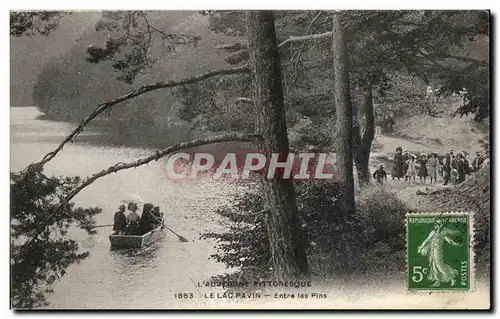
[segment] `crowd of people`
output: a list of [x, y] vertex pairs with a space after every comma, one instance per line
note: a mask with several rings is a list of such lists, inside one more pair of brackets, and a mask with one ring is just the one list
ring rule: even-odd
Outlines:
[[[428, 155], [422, 151], [418, 156], [407, 151], [403, 151], [402, 147], [397, 147], [394, 159], [394, 164], [392, 174], [392, 179], [404, 180], [409, 183], [416, 183], [416, 178], [418, 175], [420, 184], [426, 184], [429, 177], [431, 185], [437, 183], [438, 176], [442, 177], [445, 186], [450, 182], [454, 185], [459, 184], [465, 181], [467, 175], [480, 169], [484, 164], [486, 159], [482, 152], [476, 152], [476, 156], [470, 165], [468, 158], [468, 153], [465, 151], [456, 153], [452, 150], [441, 157], [436, 153], [432, 153]], [[382, 165], [372, 176], [381, 184], [387, 177]]]
[[128, 203], [127, 211], [124, 209], [126, 208], [124, 204], [120, 205], [118, 210], [114, 216], [114, 225], [113, 230], [115, 231], [114, 235], [142, 235], [158, 227], [161, 223], [161, 216], [159, 206], [155, 207], [152, 203], [147, 203], [143, 205], [142, 215], [139, 215], [139, 204], [132, 202]]

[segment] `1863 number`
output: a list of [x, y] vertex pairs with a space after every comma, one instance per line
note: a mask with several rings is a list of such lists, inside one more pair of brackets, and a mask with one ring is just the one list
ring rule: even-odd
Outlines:
[[190, 299], [194, 298], [194, 294], [192, 293], [176, 293], [174, 295], [176, 300], [177, 299]]

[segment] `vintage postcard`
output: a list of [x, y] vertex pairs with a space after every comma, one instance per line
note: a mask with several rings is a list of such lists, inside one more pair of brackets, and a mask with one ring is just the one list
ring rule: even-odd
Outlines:
[[491, 308], [490, 263], [490, 120], [490, 12], [483, 10], [336, 10], [270, 11], [229, 10], [41, 11], [12, 11], [10, 17], [10, 308], [14, 309], [336, 309], [467, 309], [486, 310]]

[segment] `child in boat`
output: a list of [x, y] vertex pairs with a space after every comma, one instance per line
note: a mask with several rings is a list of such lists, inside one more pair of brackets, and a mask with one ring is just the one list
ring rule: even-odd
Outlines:
[[137, 235], [139, 230], [139, 223], [140, 217], [137, 213], [136, 211], [138, 210], [138, 205], [134, 203], [129, 203], [128, 208], [129, 212], [126, 219], [127, 221], [127, 227], [126, 234], [131, 235]]
[[114, 218], [114, 225], [113, 230], [115, 231], [114, 235], [119, 235], [124, 234], [127, 226], [127, 222], [125, 214], [124, 215], [125, 209], [125, 204], [124, 206], [123, 204], [119, 206], [119, 210], [115, 213]]

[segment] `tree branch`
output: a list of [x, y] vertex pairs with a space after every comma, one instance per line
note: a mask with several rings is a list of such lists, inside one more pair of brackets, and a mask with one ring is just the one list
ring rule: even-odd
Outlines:
[[296, 36], [298, 37], [290, 36], [290, 37], [279, 44], [278, 47], [279, 48], [289, 43], [294, 42], [298, 42], [316, 39], [318, 39], [330, 37], [332, 36], [332, 32], [324, 32], [326, 33], [308, 35], [304, 36]]
[[489, 62], [488, 61], [480, 60], [472, 58], [460, 56], [452, 55], [439, 55], [441, 56], [436, 56], [436, 58], [443, 59], [453, 59], [464, 62], [468, 63], [472, 63], [478, 65], [478, 66], [487, 67], [489, 66]]
[[[297, 53], [293, 56], [290, 64], [294, 71], [295, 71], [292, 76], [290, 88], [288, 89], [293, 89], [295, 83], [298, 77], [298, 73], [297, 68], [299, 67], [301, 56], [303, 52], [305, 49], [307, 43], [305, 40]], [[312, 27], [317, 20], [321, 15], [323, 11], [319, 11], [318, 13], [313, 19], [308, 26], [306, 30], [306, 37], [310, 32]]]
[[68, 202], [82, 190], [100, 178], [112, 173], [131, 168], [135, 168], [147, 164], [152, 161], [156, 161], [167, 155], [180, 150], [209, 144], [232, 141], [245, 142], [250, 142], [255, 141], [261, 137], [256, 134], [252, 134], [248, 135], [239, 133], [227, 133], [229, 134], [224, 134], [201, 139], [194, 140], [175, 144], [152, 155], [129, 163], [119, 163], [89, 177], [71, 192], [65, 199], [61, 206]]
[[158, 82], [155, 84], [143, 86], [136, 90], [114, 99], [100, 104], [95, 108], [93, 112], [89, 114], [75, 130], [65, 138], [55, 150], [45, 155], [41, 161], [31, 165], [42, 166], [54, 158], [63, 148], [66, 144], [74, 139], [78, 134], [82, 132], [85, 126], [103, 112], [108, 109], [117, 104], [148, 92], [164, 88], [171, 88], [194, 83], [213, 77], [223, 75], [230, 75], [250, 72], [250, 68], [246, 65], [233, 68], [216, 70], [199, 75], [187, 78], [177, 81]]
[[147, 164], [152, 161], [156, 161], [161, 158], [167, 155], [180, 150], [214, 143], [234, 141], [245, 142], [250, 142], [262, 139], [260, 135], [254, 134], [249, 135], [238, 133], [230, 133], [186, 142], [178, 143], [147, 157], [132, 162], [126, 163], [121, 162], [109, 167], [106, 169], [87, 178], [78, 186], [66, 196], [53, 213], [46, 217], [45, 222], [40, 228], [38, 232], [33, 236], [28, 244], [29, 246], [44, 231], [46, 227], [52, 224], [52, 219], [64, 206], [80, 192], [85, 188], [93, 183], [100, 178], [119, 171], [127, 169], [134, 168]]
[[248, 50], [248, 43], [240, 42], [235, 42], [237, 43], [226, 44], [222, 44], [215, 47], [215, 49], [220, 50], [227, 51], [225, 52], [233, 53], [237, 52], [241, 50]]
[[252, 104], [255, 102], [250, 98], [243, 97], [239, 97], [234, 100], [237, 102], [239, 102]]

